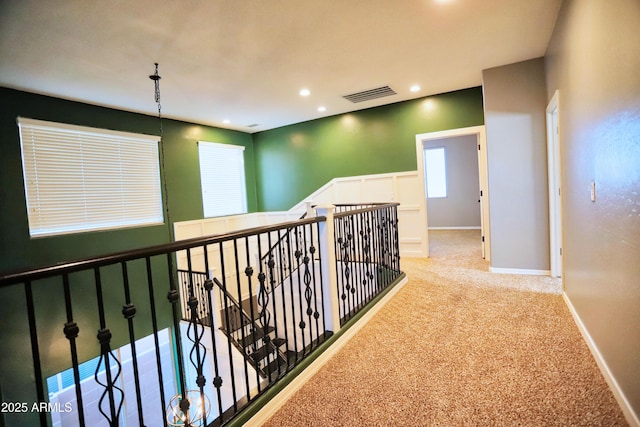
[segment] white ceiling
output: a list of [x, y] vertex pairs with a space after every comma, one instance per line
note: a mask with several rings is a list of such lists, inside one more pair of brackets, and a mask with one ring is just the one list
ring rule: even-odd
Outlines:
[[[311, 119], [481, 85], [481, 70], [543, 56], [562, 0], [153, 0], [0, 0], [0, 85], [8, 87], [137, 112], [157, 114], [152, 81], [148, 77], [159, 62], [162, 116], [249, 132], [255, 132]], [[385, 85], [392, 86], [397, 95], [354, 104], [341, 96]], [[298, 92], [302, 87], [310, 89], [311, 95], [303, 99]], [[413, 84], [421, 85], [421, 92], [409, 92]], [[323, 114], [316, 110], [321, 104], [327, 108]]]

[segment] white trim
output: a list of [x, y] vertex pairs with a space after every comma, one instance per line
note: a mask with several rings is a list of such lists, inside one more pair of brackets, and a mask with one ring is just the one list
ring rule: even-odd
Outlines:
[[270, 418], [314, 375], [358, 332], [365, 326], [374, 315], [378, 313], [389, 300], [394, 297], [409, 280], [406, 276], [376, 304], [355, 324], [351, 327], [331, 345], [312, 363], [306, 368], [249, 420], [243, 425], [246, 427], [260, 426]]
[[546, 109], [547, 145], [548, 169], [549, 203], [550, 251], [550, 260], [551, 272], [554, 277], [562, 277], [562, 263], [563, 257], [561, 253], [562, 247], [562, 196], [561, 192], [562, 184], [561, 171], [560, 128], [559, 91], [556, 89]]
[[197, 145], [202, 144], [200, 143], [205, 144], [213, 146], [224, 149], [233, 149], [237, 150], [244, 151], [246, 147], [244, 146], [232, 144], [227, 144], [208, 141], [200, 140], [198, 142], [197, 140]]
[[152, 142], [157, 142], [160, 140], [160, 136], [140, 133], [135, 133], [85, 126], [74, 125], [65, 123], [54, 122], [28, 118], [22, 117], [17, 117], [17, 123], [34, 126], [50, 127], [56, 130], [60, 130], [61, 129], [82, 134], [93, 133], [93, 132], [114, 137], [121, 137], [130, 139], [134, 139]]
[[535, 275], [550, 276], [550, 270], [521, 269], [505, 268], [500, 268], [490, 267], [490, 272], [494, 273], [505, 274], [531, 275]]
[[455, 226], [453, 227], [428, 227], [429, 230], [481, 230], [481, 226]]
[[[400, 256], [413, 256], [428, 257], [427, 233], [426, 222], [421, 219], [427, 214], [422, 212], [421, 199], [424, 193], [421, 187], [421, 181], [417, 171], [406, 171], [387, 173], [334, 178], [290, 209], [289, 212], [303, 212], [307, 210], [309, 205], [345, 203], [392, 202], [400, 202], [398, 207], [400, 246]], [[411, 248], [404, 245], [406, 237], [416, 237], [420, 241], [411, 243]]]
[[[482, 246], [483, 256], [489, 262], [491, 258], [491, 245], [490, 240], [491, 236], [489, 214], [490, 216], [489, 200], [488, 177], [487, 145], [485, 125], [434, 132], [426, 133], [416, 135], [416, 156], [418, 173], [422, 188], [422, 193], [425, 197], [421, 198], [421, 208], [424, 209], [424, 217], [428, 228], [427, 207], [427, 202], [425, 184], [424, 158], [423, 153], [425, 140], [449, 138], [454, 137], [470, 135], [475, 135], [480, 148], [478, 156], [480, 189], [484, 195], [481, 198], [481, 227], [485, 239]], [[428, 249], [428, 234], [427, 232], [426, 243]]]
[[598, 366], [600, 370], [611, 390], [623, 413], [627, 421], [631, 427], [640, 427], [640, 419], [633, 409], [620, 387], [595, 343], [567, 295], [566, 292], [563, 292], [563, 298], [575, 322]]

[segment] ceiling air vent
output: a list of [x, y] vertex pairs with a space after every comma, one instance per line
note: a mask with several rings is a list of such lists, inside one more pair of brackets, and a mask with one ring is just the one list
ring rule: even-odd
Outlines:
[[397, 94], [393, 89], [388, 86], [383, 86], [376, 88], [367, 90], [343, 96], [346, 99], [354, 103], [357, 103], [379, 98], [389, 96]]
[[259, 124], [251, 124], [249, 125], [245, 126], [249, 128], [260, 126], [259, 125]]

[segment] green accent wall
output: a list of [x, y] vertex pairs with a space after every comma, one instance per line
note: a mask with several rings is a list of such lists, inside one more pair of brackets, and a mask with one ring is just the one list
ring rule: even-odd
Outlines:
[[[63, 123], [159, 136], [160, 130], [158, 118], [8, 89], [0, 87], [0, 227], [0, 274], [47, 265], [65, 260], [71, 260], [169, 242], [169, 229], [165, 219], [165, 225], [159, 226], [130, 228], [116, 231], [104, 231], [31, 239], [29, 235], [22, 172], [19, 135], [16, 121], [18, 116]], [[200, 140], [244, 146], [248, 204], [249, 212], [257, 209], [253, 144], [251, 135], [242, 132], [222, 129], [172, 120], [163, 119], [165, 161], [164, 168], [167, 183], [169, 211], [171, 222], [199, 219], [203, 218], [197, 143]]]
[[[160, 135], [160, 125], [158, 117], [127, 112], [4, 88], [0, 89], [0, 276], [7, 273], [169, 242], [172, 227], [165, 216], [165, 225], [130, 228], [112, 231], [89, 232], [33, 239], [29, 236], [17, 116], [76, 125], [153, 135]], [[168, 203], [171, 222], [203, 218], [197, 140], [203, 140], [244, 146], [249, 211], [255, 211], [257, 206], [253, 144], [251, 134], [165, 119], [163, 123], [165, 156], [162, 177], [166, 179], [168, 196], [164, 202]], [[17, 285], [0, 289], [3, 311], [0, 320], [0, 334], [3, 350], [0, 354], [0, 387], [3, 401], [30, 402], [36, 401], [24, 286]], [[37, 331], [44, 378], [71, 366], [69, 343], [63, 333], [66, 316], [61, 279], [34, 281], [33, 289]], [[77, 344], [80, 363], [100, 354], [96, 334], [99, 328], [95, 287], [92, 272], [70, 274], [73, 318], [80, 328]], [[107, 314], [107, 325], [113, 334], [112, 349], [129, 342], [127, 323], [120, 312], [125, 300], [120, 266], [101, 269], [104, 302]], [[127, 264], [132, 301], [136, 307], [135, 336], [140, 338], [152, 333], [146, 270], [144, 260]], [[171, 307], [166, 298], [169, 288], [165, 256], [151, 259], [155, 300], [160, 329], [168, 327], [172, 323]], [[18, 422], [22, 425], [36, 425], [35, 414], [28, 414]]]
[[482, 89], [477, 87], [319, 119], [257, 133], [253, 136], [256, 159], [256, 175], [259, 211], [287, 210], [334, 178], [341, 177], [417, 170], [415, 140], [416, 134], [480, 125], [484, 125]]

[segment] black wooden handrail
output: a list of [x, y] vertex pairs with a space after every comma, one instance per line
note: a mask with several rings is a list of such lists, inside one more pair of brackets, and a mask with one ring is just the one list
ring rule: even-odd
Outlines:
[[80, 271], [113, 264], [190, 249], [195, 247], [215, 244], [278, 230], [283, 228], [309, 224], [325, 221], [326, 217], [321, 216], [267, 226], [257, 227], [234, 232], [182, 240], [150, 247], [117, 252], [111, 254], [68, 262], [64, 262], [34, 269], [12, 273], [0, 277], [0, 288], [16, 284]]
[[401, 204], [393, 201], [388, 203], [374, 203], [352, 204], [335, 204], [334, 206], [338, 207], [357, 206], [368, 206], [341, 212], [334, 213], [334, 218], [343, 218], [357, 213], [361, 213], [375, 211], [385, 207], [395, 206], [399, 206]]

